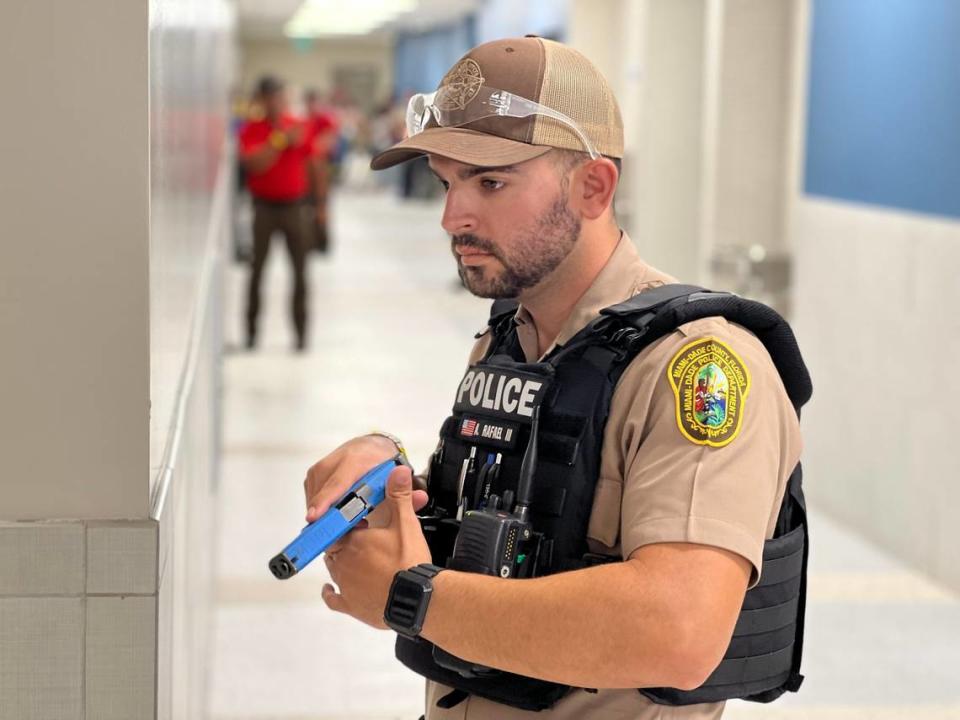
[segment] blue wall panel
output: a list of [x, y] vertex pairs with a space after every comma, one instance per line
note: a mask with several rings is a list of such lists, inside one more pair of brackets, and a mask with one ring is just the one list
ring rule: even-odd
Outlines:
[[811, 43], [805, 173], [805, 191], [810, 194], [960, 218], [960, 1], [949, 0], [815, 0]]
[[401, 98], [410, 93], [435, 91], [443, 76], [457, 60], [476, 44], [475, 18], [468, 16], [458, 22], [419, 33], [403, 33], [396, 37], [394, 51], [394, 86], [396, 95]]

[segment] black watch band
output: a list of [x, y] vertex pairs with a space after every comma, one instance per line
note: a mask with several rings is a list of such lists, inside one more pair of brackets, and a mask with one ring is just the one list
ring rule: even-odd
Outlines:
[[428, 562], [397, 573], [391, 586], [384, 612], [384, 620], [387, 625], [398, 633], [410, 638], [418, 636], [422, 629], [433, 588], [432, 579], [444, 569]]

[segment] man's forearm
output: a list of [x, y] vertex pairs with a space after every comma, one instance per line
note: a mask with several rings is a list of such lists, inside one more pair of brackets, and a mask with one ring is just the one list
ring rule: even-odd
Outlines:
[[441, 572], [434, 580], [434, 590], [422, 635], [450, 653], [473, 662], [524, 675], [576, 686], [595, 688], [676, 686], [678, 630], [671, 619], [675, 613], [641, 579], [638, 569], [625, 562], [526, 580], [505, 580], [497, 577], [450, 571]]
[[248, 172], [255, 174], [259, 174], [269, 169], [276, 161], [280, 152], [267, 142], [263, 144], [256, 149], [241, 156], [241, 161]]

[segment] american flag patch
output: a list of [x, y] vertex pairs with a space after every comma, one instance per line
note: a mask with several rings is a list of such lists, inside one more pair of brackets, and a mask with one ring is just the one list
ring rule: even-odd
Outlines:
[[466, 436], [471, 437], [476, 435], [478, 431], [478, 423], [476, 420], [467, 418], [462, 421], [460, 436]]

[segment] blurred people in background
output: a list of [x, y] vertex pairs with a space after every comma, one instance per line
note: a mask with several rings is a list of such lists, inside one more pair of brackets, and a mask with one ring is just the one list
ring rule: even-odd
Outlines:
[[256, 105], [250, 119], [241, 128], [239, 140], [239, 155], [246, 172], [247, 184], [254, 201], [253, 228], [253, 256], [249, 282], [246, 321], [246, 347], [254, 348], [257, 340], [261, 277], [268, 254], [273, 233], [278, 231], [283, 234], [293, 270], [292, 316], [296, 335], [295, 347], [299, 351], [305, 350], [307, 342], [307, 301], [306, 256], [309, 244], [309, 235], [305, 221], [305, 200], [310, 190], [309, 167], [315, 153], [313, 128], [309, 122], [289, 114], [284, 84], [277, 77], [265, 76], [257, 84], [254, 101]]
[[304, 95], [307, 119], [313, 138], [313, 151], [310, 163], [310, 192], [308, 196], [309, 218], [307, 223], [310, 234], [310, 247], [325, 255], [329, 249], [329, 192], [332, 180], [331, 160], [337, 143], [339, 123], [333, 109], [325, 104], [321, 95], [315, 90], [310, 89]]

